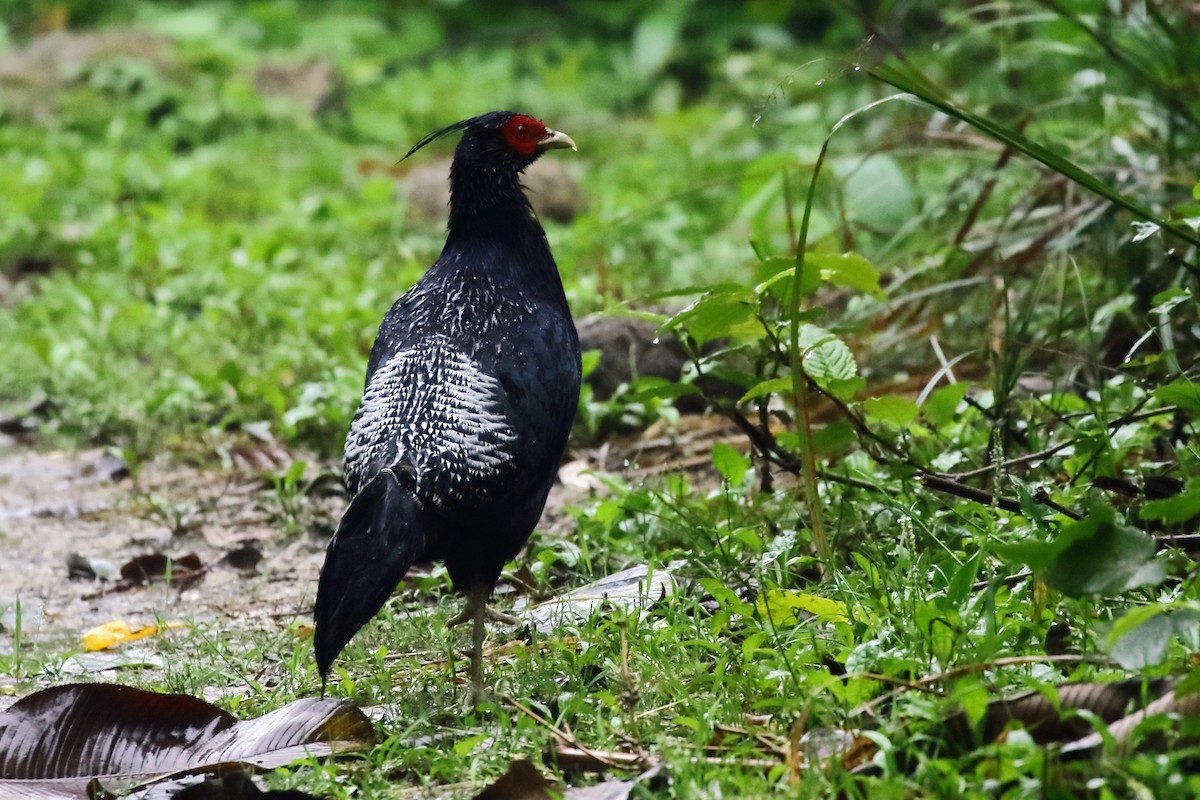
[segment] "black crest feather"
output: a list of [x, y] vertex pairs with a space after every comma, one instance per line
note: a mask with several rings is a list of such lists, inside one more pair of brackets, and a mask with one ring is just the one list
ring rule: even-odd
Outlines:
[[476, 124], [485, 123], [497, 124], [501, 121], [513, 116], [515, 112], [509, 111], [496, 111], [459, 121], [428, 134], [415, 143], [400, 161], [406, 159], [422, 148], [446, 135], [469, 127]]
[[428, 134], [414, 144], [401, 160], [402, 161], [406, 159], [425, 146], [448, 134], [465, 128], [475, 121], [475, 117], [457, 122]]

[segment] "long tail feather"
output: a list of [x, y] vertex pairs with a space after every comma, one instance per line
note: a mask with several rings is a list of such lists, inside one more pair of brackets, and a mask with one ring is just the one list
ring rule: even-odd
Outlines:
[[314, 611], [314, 649], [323, 686], [333, 661], [357, 631], [375, 616], [388, 599], [399, 581], [423, 551], [431, 522], [410, 491], [401, 486], [392, 470], [383, 470], [352, 501], [328, 546], [325, 562], [320, 577]]

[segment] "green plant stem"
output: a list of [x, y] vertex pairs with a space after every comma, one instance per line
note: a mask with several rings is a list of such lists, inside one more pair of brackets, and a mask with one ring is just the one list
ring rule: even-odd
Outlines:
[[791, 374], [793, 399], [801, 445], [802, 474], [801, 483], [809, 515], [814, 547], [818, 558], [825, 565], [829, 564], [830, 552], [822, 521], [810, 418], [808, 412], [807, 376], [803, 368], [803, 356], [799, 342], [799, 319], [801, 288], [812, 208], [814, 202], [816, 186], [832, 134], [824, 142], [814, 166], [796, 243], [795, 265], [791, 295], [790, 351], [793, 361]]

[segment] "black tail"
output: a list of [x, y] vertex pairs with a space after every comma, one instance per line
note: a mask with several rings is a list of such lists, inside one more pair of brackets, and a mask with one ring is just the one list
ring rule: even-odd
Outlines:
[[425, 549], [425, 543], [430, 534], [428, 516], [408, 490], [400, 485], [392, 470], [383, 470], [352, 501], [329, 544], [319, 582], [314, 611], [314, 649], [323, 686], [333, 661], [357, 631], [379, 611], [409, 568]]

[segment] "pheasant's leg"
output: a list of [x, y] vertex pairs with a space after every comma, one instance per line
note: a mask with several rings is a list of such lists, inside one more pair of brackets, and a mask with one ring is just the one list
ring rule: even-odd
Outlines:
[[473, 620], [477, 612], [476, 607], [486, 605], [486, 594], [482, 594], [477, 590], [473, 589], [465, 593], [466, 601], [460, 613], [447, 622], [447, 628], [453, 628], [465, 622]]
[[482, 651], [485, 634], [485, 618], [490, 616], [486, 601], [490, 592], [488, 587], [472, 587], [466, 594], [466, 601], [461, 612], [448, 622], [448, 627], [453, 627], [468, 621], [473, 623], [471, 648], [469, 652], [470, 663], [469, 672], [471, 687], [471, 701], [473, 705], [479, 705], [486, 699], [483, 688], [482, 675]]
[[499, 611], [490, 606], [486, 605], [487, 593], [478, 594], [474, 591], [466, 593], [466, 602], [461, 612], [447, 622], [447, 627], [451, 628], [466, 622], [474, 620], [477, 612], [476, 604], [483, 606], [483, 613], [486, 619], [503, 624], [514, 625], [521, 625], [521, 619]]
[[485, 618], [487, 610], [486, 604], [480, 603], [476, 606], [473, 624], [472, 646], [471, 655], [470, 674], [471, 691], [470, 698], [473, 706], [478, 706], [486, 700], [486, 694], [483, 687], [482, 668], [482, 651], [485, 635]]
[[521, 624], [521, 620], [517, 617], [499, 611], [490, 606], [484, 606], [484, 613], [488, 619], [494, 622], [510, 625], [517, 625]]

